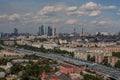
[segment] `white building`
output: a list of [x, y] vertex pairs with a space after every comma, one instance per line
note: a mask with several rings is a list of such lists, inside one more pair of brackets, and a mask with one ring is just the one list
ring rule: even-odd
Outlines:
[[88, 53], [82, 52], [74, 52], [74, 58], [78, 59], [87, 60]]
[[64, 44], [68, 43], [67, 40], [63, 40], [59, 39], [60, 44]]
[[32, 43], [32, 47], [35, 47], [40, 48], [42, 44], [43, 45], [42, 43]]
[[55, 49], [53, 48], [57, 47], [59, 46], [55, 43], [44, 43], [43, 46], [45, 49]]
[[76, 51], [77, 48], [73, 48], [65, 47], [60, 47], [60, 50], [64, 50], [69, 52], [73, 52]]

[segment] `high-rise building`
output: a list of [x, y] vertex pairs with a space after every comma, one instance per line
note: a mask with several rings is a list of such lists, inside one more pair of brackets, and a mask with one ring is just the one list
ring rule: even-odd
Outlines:
[[39, 36], [44, 35], [44, 25], [43, 25], [39, 27], [38, 35], [41, 35]]
[[52, 35], [55, 36], [56, 36], [56, 28], [54, 26], [52, 30]]
[[49, 25], [48, 27], [48, 31], [47, 35], [50, 36], [52, 36], [52, 29]]
[[18, 29], [16, 28], [14, 28], [14, 31], [13, 33], [16, 37], [18, 34]]
[[1, 39], [3, 34], [3, 33], [1, 31], [0, 36]]
[[48, 29], [49, 28], [45, 27], [45, 35], [49, 34], [48, 33]]
[[41, 31], [40, 33], [41, 30], [40, 26], [39, 28], [38, 26], [38, 35], [40, 35]]

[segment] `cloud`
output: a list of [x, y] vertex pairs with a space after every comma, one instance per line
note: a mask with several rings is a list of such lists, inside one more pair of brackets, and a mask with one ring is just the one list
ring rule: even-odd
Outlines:
[[89, 2], [85, 4], [80, 7], [82, 9], [94, 9], [98, 7], [98, 4], [97, 4], [93, 2]]
[[8, 18], [8, 15], [4, 14], [2, 15], [0, 15], [0, 19]]
[[43, 15], [47, 13], [55, 11], [54, 10], [54, 6], [45, 6], [43, 9], [38, 12], [39, 15]]
[[77, 23], [77, 20], [73, 19], [70, 19], [66, 21], [66, 24], [68, 24], [72, 25]]
[[21, 15], [20, 17], [20, 14], [15, 13], [9, 16], [9, 20], [13, 21], [17, 19], [20, 19]]
[[80, 7], [82, 10], [111, 10], [116, 9], [116, 6], [110, 5], [111, 6], [106, 6], [99, 4], [98, 4], [94, 2], [89, 2], [85, 4]]
[[108, 18], [100, 17], [101, 18], [96, 18], [96, 19], [91, 21], [90, 24], [94, 25], [107, 26], [113, 26], [111, 25], [115, 24], [113, 20], [112, 22], [112, 20]]
[[44, 15], [49, 13], [53, 13], [64, 12], [67, 6], [62, 4], [57, 4], [59, 5], [48, 6], [44, 6], [38, 13], [38, 15]]
[[109, 10], [113, 10], [117, 8], [117, 7], [112, 5], [108, 6], [103, 6], [101, 5], [100, 9]]
[[100, 15], [102, 12], [99, 10], [86, 11], [80, 10], [82, 11], [69, 12], [68, 11], [68, 15], [70, 15], [70, 16], [72, 15], [75, 16], [73, 15], [78, 16], [91, 16], [91, 17]]
[[101, 11], [97, 10], [96, 11], [92, 11], [89, 15], [90, 16], [97, 16], [101, 14]]
[[[50, 6], [51, 5], [47, 6], [47, 5], [43, 7], [40, 11], [37, 12], [36, 17], [43, 17], [41, 16], [48, 17], [54, 17], [58, 16], [61, 17], [65, 15], [69, 16], [73, 15], [71, 16], [91, 16], [91, 17], [95, 16], [99, 16], [103, 11], [101, 10], [109, 10], [116, 9], [116, 6], [110, 5], [111, 6], [106, 6], [99, 4], [98, 4], [94, 2], [89, 2], [87, 3], [82, 5], [78, 7], [79, 6], [70, 6], [63, 4], [58, 4]], [[34, 18], [35, 20], [35, 17]]]
[[73, 11], [77, 10], [77, 7], [75, 6], [70, 6], [72, 7], [68, 7], [67, 10], [68, 11]]
[[11, 21], [15, 21], [13, 20], [21, 18], [20, 17], [20, 15], [16, 13], [15, 13], [11, 15], [3, 14], [4, 15], [0, 15], [0, 19], [7, 19]]
[[106, 6], [99, 4], [98, 4], [94, 2], [89, 2], [85, 4], [84, 4], [78, 8], [75, 9], [75, 11], [71, 11], [67, 12], [67, 16], [68, 15], [72, 16], [70, 15], [75, 16], [89, 16], [93, 17], [94, 16], [98, 16], [103, 12], [105, 11], [103, 10], [112, 10], [116, 9], [116, 6], [110, 5], [111, 6]]

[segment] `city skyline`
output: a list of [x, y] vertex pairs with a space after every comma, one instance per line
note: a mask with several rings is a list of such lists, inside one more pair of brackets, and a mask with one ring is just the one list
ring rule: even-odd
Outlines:
[[120, 1], [112, 0], [108, 1], [108, 0], [85, 0], [70, 0], [72, 1], [66, 0], [55, 0], [57, 1], [51, 0], [52, 1], [46, 0], [35, 0], [37, 1], [31, 0], [11, 0], [13, 1], [5, 0], [0, 0], [0, 5], [1, 9], [0, 14], [0, 32], [9, 32], [13, 31], [13, 28], [15, 28], [19, 29], [19, 32], [27, 32], [36, 33], [37, 30], [38, 32], [38, 27], [42, 25], [42, 24], [46, 26], [52, 26], [56, 25], [57, 32], [73, 32], [74, 27], [76, 30], [76, 32], [81, 33], [82, 29], [83, 27], [85, 31], [86, 32], [90, 33], [101, 32], [116, 32], [116, 33], [120, 31], [120, 10], [120, 6], [119, 5]]

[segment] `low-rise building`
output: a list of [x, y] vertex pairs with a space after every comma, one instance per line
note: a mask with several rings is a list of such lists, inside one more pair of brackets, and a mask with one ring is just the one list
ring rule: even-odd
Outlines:
[[110, 64], [113, 68], [118, 60], [118, 58], [113, 56], [109, 56], [108, 59], [108, 64]]
[[64, 44], [68, 43], [67, 40], [63, 40], [59, 39], [60, 44]]
[[13, 41], [4, 41], [5, 46], [6, 45], [12, 46], [16, 43]]
[[15, 79], [19, 80], [17, 75], [10, 75], [6, 77], [6, 80], [17, 80]]
[[11, 61], [14, 63], [21, 63], [25, 62], [23, 63], [27, 62], [26, 63], [31, 61], [32, 62], [38, 62], [38, 60], [31, 59], [33, 60], [25, 59], [16, 59]]
[[103, 54], [99, 54], [95, 56], [95, 62], [98, 63], [102, 63], [104, 59], [104, 55]]
[[118, 47], [108, 47], [104, 48], [104, 52], [120, 52], [120, 46], [116, 46]]
[[64, 51], [72, 52], [76, 51], [76, 48], [64, 47], [62, 47], [61, 45], [60, 50], [66, 50]]
[[21, 53], [13, 52], [15, 51], [6, 50], [2, 50], [1, 52], [4, 56], [11, 57], [21, 57], [25, 55], [26, 54]]
[[74, 52], [74, 58], [78, 59], [87, 60], [88, 53], [84, 52]]

